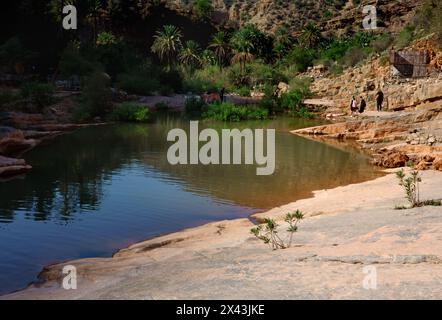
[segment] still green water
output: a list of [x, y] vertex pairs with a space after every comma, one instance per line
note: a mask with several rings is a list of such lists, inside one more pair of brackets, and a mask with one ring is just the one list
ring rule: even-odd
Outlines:
[[290, 134], [290, 130], [318, 124], [313, 121], [283, 118], [275, 120], [234, 124], [206, 123], [200, 125], [200, 129], [209, 126], [216, 129], [229, 128], [276, 128], [276, 170], [272, 176], [256, 176], [256, 166], [235, 165], [227, 166], [173, 166], [168, 164], [166, 154], [170, 144], [166, 139], [168, 131], [174, 128], [188, 129], [189, 122], [175, 116], [167, 116], [149, 124], [110, 125], [83, 129], [61, 137], [24, 155], [34, 169], [24, 178], [0, 184], [0, 294], [23, 288], [32, 281], [45, 265], [65, 260], [98, 256], [109, 256], [115, 251], [137, 241], [212, 221], [242, 217], [299, 199], [311, 196], [314, 190], [330, 188], [371, 179], [382, 175], [368, 163], [368, 159], [359, 153], [333, 147]]

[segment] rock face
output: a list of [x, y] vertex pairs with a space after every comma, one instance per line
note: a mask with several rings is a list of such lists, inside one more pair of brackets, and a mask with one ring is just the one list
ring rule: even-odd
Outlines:
[[378, 164], [383, 167], [386, 168], [398, 168], [406, 166], [407, 162], [409, 161], [409, 157], [405, 154], [404, 154], [397, 152], [393, 152], [384, 156], [380, 162]]
[[0, 180], [8, 178], [14, 176], [20, 175], [29, 171], [32, 167], [26, 164], [25, 160], [21, 159], [7, 158], [9, 157], [0, 156]]
[[[254, 24], [266, 32], [274, 32], [281, 26], [288, 26], [292, 32], [297, 33], [309, 22], [314, 21], [324, 31], [332, 30], [336, 33], [341, 34], [349, 32], [355, 32], [361, 29], [364, 16], [362, 8], [366, 5], [376, 5], [378, 10], [382, 15], [384, 24], [390, 31], [394, 31], [402, 27], [412, 13], [413, 9], [423, 0], [410, 1], [362, 0], [359, 5], [353, 5], [354, 1], [348, 0], [339, 2], [308, 0], [283, 0], [279, 1], [269, 0], [251, 0], [243, 1], [221, 0], [212, 0], [213, 11], [210, 17], [212, 23], [218, 26], [242, 26], [246, 24]], [[192, 15], [194, 1], [180, 0], [161, 0], [156, 2], [148, 1], [140, 2], [139, 7], [140, 12], [145, 16], [149, 13], [150, 7], [158, 3], [163, 4], [167, 8], [183, 15]]]

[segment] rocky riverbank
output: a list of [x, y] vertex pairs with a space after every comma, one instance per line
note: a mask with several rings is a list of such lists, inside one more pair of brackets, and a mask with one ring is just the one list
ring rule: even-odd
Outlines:
[[[5, 299], [315, 299], [424, 299], [442, 298], [440, 288], [442, 284], [442, 218], [439, 207], [426, 207], [407, 210], [394, 210], [395, 206], [405, 204], [404, 194], [393, 173], [369, 182], [316, 192], [314, 198], [302, 200], [256, 215], [255, 218], [272, 217], [282, 224], [281, 216], [296, 209], [304, 210], [307, 217], [300, 225], [299, 231], [295, 234], [293, 247], [285, 250], [273, 251], [249, 233], [254, 224], [248, 219], [217, 222], [142, 242], [120, 251], [111, 258], [81, 259], [47, 267], [40, 275], [41, 283], [32, 285], [25, 290], [1, 297]], [[425, 171], [421, 190], [422, 198], [433, 199], [442, 197], [442, 172]], [[78, 290], [61, 289], [62, 270], [65, 265], [75, 265], [78, 273]], [[377, 272], [377, 289], [368, 290], [363, 287], [365, 266], [375, 267]], [[286, 237], [286, 228], [282, 225], [278, 228], [281, 237]]]
[[438, 105], [428, 109], [398, 112], [368, 112], [364, 115], [348, 117], [347, 121], [315, 127], [296, 130], [292, 133], [319, 139], [327, 142], [331, 140], [342, 141], [350, 141], [364, 151], [373, 156], [374, 163], [385, 168], [392, 168], [403, 167], [411, 162], [415, 164], [419, 170], [426, 170], [431, 168], [442, 171], [442, 102]]
[[0, 181], [4, 181], [15, 178], [24, 174], [33, 168], [27, 164], [25, 160], [20, 158], [23, 154], [44, 142], [62, 134], [71, 132], [82, 127], [98, 124], [76, 124], [68, 123], [66, 120], [41, 114], [31, 114], [19, 112], [2, 112], [0, 115]]

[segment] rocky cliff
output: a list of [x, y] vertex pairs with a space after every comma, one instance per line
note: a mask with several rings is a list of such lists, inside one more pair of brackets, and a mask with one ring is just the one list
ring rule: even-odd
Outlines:
[[[362, 9], [364, 5], [376, 5], [379, 21], [379, 27], [391, 30], [398, 30], [403, 27], [404, 23], [410, 19], [414, 8], [420, 4], [423, 0], [398, 0], [394, 1], [386, 0], [365, 0], [359, 1], [345, 0], [281, 0], [277, 1], [271, 0], [213, 0], [210, 18], [214, 25], [236, 27], [251, 23], [255, 24], [264, 31], [273, 32], [280, 26], [288, 26], [293, 33], [298, 32], [305, 25], [310, 22], [317, 23], [324, 32], [331, 31], [339, 33], [345, 33], [351, 31], [356, 31], [361, 28], [364, 15]], [[196, 1], [182, 0], [160, 0], [155, 2], [149, 1], [138, 1], [142, 11], [146, 15], [152, 6], [161, 4], [169, 9], [184, 15], [192, 15], [194, 6]]]

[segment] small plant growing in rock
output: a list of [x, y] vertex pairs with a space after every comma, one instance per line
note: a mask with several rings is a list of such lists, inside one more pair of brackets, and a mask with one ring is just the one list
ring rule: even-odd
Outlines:
[[304, 214], [298, 210], [292, 213], [288, 213], [285, 217], [284, 221], [288, 223], [288, 227], [287, 232], [289, 233], [289, 237], [287, 241], [284, 241], [279, 237], [277, 229], [278, 225], [274, 219], [266, 218], [264, 224], [251, 229], [251, 233], [257, 238], [265, 243], [270, 245], [273, 250], [283, 249], [290, 248], [292, 243], [294, 233], [298, 232], [298, 225], [300, 221], [304, 218]]
[[400, 171], [396, 173], [397, 177], [399, 180], [399, 185], [402, 186], [406, 194], [406, 198], [409, 202], [410, 206], [409, 207], [403, 206], [396, 206], [396, 210], [402, 210], [406, 209], [427, 206], [442, 206], [442, 200], [430, 200], [420, 201], [420, 184], [422, 181], [419, 171], [413, 168], [409, 175], [405, 174], [404, 170], [400, 170]]
[[399, 185], [402, 186], [406, 194], [406, 199], [410, 202], [410, 207], [413, 208], [420, 206], [420, 192], [419, 185], [422, 180], [418, 170], [413, 169], [407, 177], [403, 169], [396, 173], [397, 177], [399, 180]]

